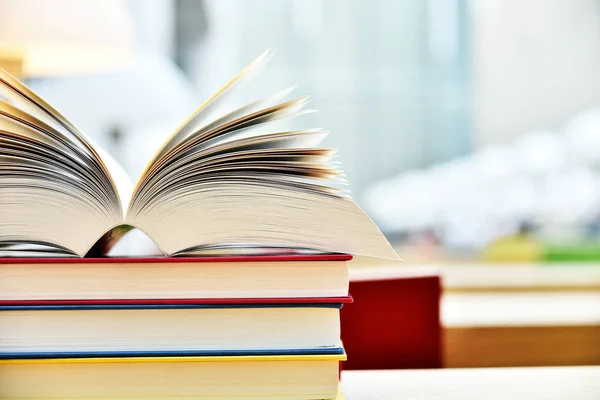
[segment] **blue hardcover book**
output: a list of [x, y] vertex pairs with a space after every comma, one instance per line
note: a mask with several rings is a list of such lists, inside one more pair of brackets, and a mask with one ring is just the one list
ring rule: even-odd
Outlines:
[[171, 303], [167, 300], [138, 304], [133, 301], [109, 304], [101, 304], [85, 302], [61, 304], [54, 302], [49, 303], [0, 305], [0, 357], [4, 359], [13, 358], [47, 358], [151, 356], [215, 356], [266, 355], [337, 354], [343, 353], [339, 346], [340, 330], [339, 310], [343, 303], [314, 299], [313, 303], [301, 302], [291, 302], [287, 299], [271, 299], [255, 304], [242, 300], [223, 299], [222, 303], [197, 301], [184, 304]]

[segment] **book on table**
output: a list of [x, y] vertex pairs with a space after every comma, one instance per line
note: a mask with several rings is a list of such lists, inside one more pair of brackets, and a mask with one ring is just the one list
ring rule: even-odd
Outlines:
[[142, 399], [146, 398], [161, 399], [216, 399], [225, 400], [248, 399], [275, 399], [298, 400], [335, 399], [338, 394], [338, 366], [344, 355], [246, 355], [240, 352], [239, 356], [181, 357], [100, 358], [40, 359], [35, 360], [23, 359], [0, 360], [0, 397], [4, 399]]
[[[348, 294], [347, 254], [320, 255], [130, 259], [101, 259], [47, 258], [41, 259], [5, 258], [0, 260], [0, 274], [10, 279], [0, 282], [8, 289], [15, 274], [20, 278], [20, 290], [4, 293], [0, 306], [0, 398], [31, 399], [42, 397], [67, 399], [90, 398], [191, 398], [250, 399], [261, 398], [300, 399], [333, 399], [337, 396], [339, 364], [346, 357], [340, 342], [340, 308], [351, 300]], [[277, 291], [275, 284], [268, 290], [256, 291], [263, 281], [286, 279], [284, 271], [297, 278], [296, 269], [309, 271], [333, 269], [335, 278], [312, 293], [308, 284], [293, 286], [290, 281]], [[166, 294], [158, 290], [142, 291], [144, 282], [160, 286], [160, 278], [167, 282], [185, 268], [189, 269], [185, 275], [190, 281], [169, 284]], [[200, 279], [211, 276], [220, 265], [228, 271], [212, 280], [212, 284], [223, 285], [228, 296], [216, 297], [224, 292], [206, 289]], [[56, 293], [43, 285], [46, 276], [36, 276], [46, 267], [60, 275]], [[242, 277], [249, 278], [250, 271], [267, 273], [263, 276], [255, 276], [252, 282], [237, 282], [227, 288], [227, 279], [235, 279], [235, 271], [243, 271]], [[129, 285], [134, 287], [121, 298], [121, 288]], [[69, 279], [75, 281], [71, 288], [77, 295], [69, 294]], [[272, 297], [285, 292], [288, 298]], [[202, 294], [213, 296], [204, 298], [194, 297]], [[315, 292], [328, 297], [314, 297]]]

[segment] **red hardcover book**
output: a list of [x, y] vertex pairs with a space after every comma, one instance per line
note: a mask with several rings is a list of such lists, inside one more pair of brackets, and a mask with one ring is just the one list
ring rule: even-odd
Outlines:
[[372, 274], [365, 274], [357, 279], [351, 279], [350, 288], [354, 302], [341, 309], [342, 340], [349, 358], [344, 363], [343, 369], [390, 369], [413, 368], [436, 368], [442, 366], [440, 307], [441, 283], [438, 275], [409, 276], [398, 268], [388, 268], [391, 273], [378, 274], [375, 268]]
[[218, 257], [166, 258], [0, 258], [0, 305], [34, 305], [58, 303], [66, 305], [89, 304], [176, 304], [204, 304], [229, 303], [234, 304], [289, 303], [299, 304], [322, 303], [343, 303], [348, 301], [348, 262], [353, 257], [343, 254], [325, 254], [319, 255], [224, 256]]

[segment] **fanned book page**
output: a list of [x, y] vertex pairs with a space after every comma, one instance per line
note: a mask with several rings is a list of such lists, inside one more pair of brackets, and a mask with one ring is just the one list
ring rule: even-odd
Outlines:
[[134, 226], [146, 233], [167, 256], [196, 255], [206, 251], [226, 253], [236, 248], [297, 249], [301, 251], [338, 252], [392, 259], [399, 258], [369, 217], [354, 203], [345, 187], [345, 178], [334, 149], [319, 148], [318, 144], [328, 133], [322, 129], [304, 129], [279, 132], [269, 128], [271, 122], [305, 113], [306, 97], [288, 99], [291, 88], [222, 114], [218, 113], [240, 83], [262, 67], [270, 56], [266, 52], [244, 69], [203, 104], [171, 134], [153, 157], [134, 185], [121, 167], [54, 108], [21, 82], [0, 69], [0, 255], [17, 256], [72, 255], [77, 256], [107, 251], [126, 232]]

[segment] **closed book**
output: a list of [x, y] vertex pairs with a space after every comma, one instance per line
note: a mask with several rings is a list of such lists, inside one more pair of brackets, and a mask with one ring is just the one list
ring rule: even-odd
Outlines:
[[0, 311], [0, 358], [42, 357], [48, 354], [55, 356], [70, 357], [77, 353], [119, 356], [152, 352], [163, 355], [174, 354], [196, 354], [208, 351], [265, 351], [292, 350], [296, 351], [321, 350], [336, 353], [339, 347], [340, 329], [339, 310], [344, 302], [350, 302], [352, 298], [346, 297], [333, 304], [326, 299], [314, 299], [313, 303], [298, 302], [294, 303], [294, 299], [276, 299], [258, 304], [225, 299], [218, 303], [212, 301], [204, 302], [200, 299], [186, 304], [172, 304], [167, 301], [153, 304], [120, 303], [110, 304], [85, 303], [62, 305], [54, 303], [31, 305], [1, 305]]
[[342, 340], [348, 355], [348, 361], [344, 363], [343, 370], [422, 368], [438, 368], [442, 366], [442, 332], [440, 318], [441, 281], [439, 276], [426, 270], [417, 273], [394, 267], [355, 268], [351, 273], [350, 290], [355, 301], [341, 310]]
[[104, 301], [135, 300], [141, 302], [156, 300], [168, 300], [184, 302], [188, 299], [200, 299], [247, 298], [257, 299], [284, 298], [343, 297], [348, 296], [348, 262], [353, 257], [343, 254], [321, 254], [317, 255], [290, 255], [172, 258], [161, 257], [151, 258], [0, 258], [0, 304], [31, 303], [38, 301], [75, 301], [80, 299]]
[[0, 360], [0, 399], [109, 399], [218, 399], [222, 400], [265, 399], [297, 400], [316, 399], [335, 399], [338, 394], [338, 363], [346, 357], [342, 354], [334, 355], [313, 354], [299, 355], [280, 354], [276, 355], [259, 355], [176, 357], [77, 358], [61, 359], [52, 358]]

